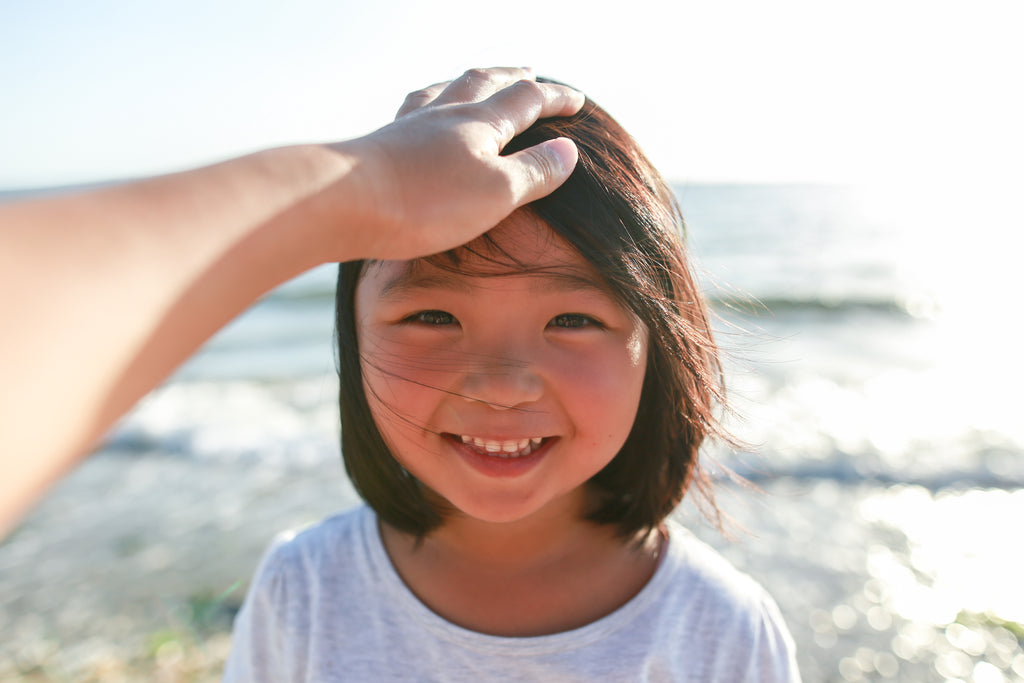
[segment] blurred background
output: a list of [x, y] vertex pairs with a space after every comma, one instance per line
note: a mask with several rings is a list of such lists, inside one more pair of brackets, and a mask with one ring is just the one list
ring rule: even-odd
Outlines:
[[[1021, 588], [1024, 452], [1019, 358], [1024, 101], [1020, 96], [1024, 7], [1018, 2], [697, 2], [566, 5], [527, 0], [513, 4], [320, 1], [39, 2], [0, 4], [0, 202], [64, 188], [170, 172], [270, 146], [356, 137], [388, 122], [407, 92], [481, 65], [526, 64], [584, 90], [625, 124], [672, 183], [687, 219], [691, 246], [715, 313], [736, 412], [729, 426], [752, 447], [738, 454], [711, 447], [707, 454], [756, 483], [760, 492], [722, 481], [719, 501], [735, 521], [730, 539], [713, 529], [686, 503], [677, 515], [775, 595], [797, 641], [805, 681], [1024, 681], [1024, 592]], [[275, 534], [356, 503], [339, 461], [332, 333], [333, 270], [324, 267], [284, 285], [232, 324], [123, 420], [88, 462], [58, 486], [0, 546], [0, 681], [217, 680], [233, 616], [262, 551]]]

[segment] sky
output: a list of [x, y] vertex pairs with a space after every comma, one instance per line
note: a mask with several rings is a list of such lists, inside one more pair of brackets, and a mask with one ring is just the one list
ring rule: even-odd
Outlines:
[[170, 172], [275, 145], [345, 139], [368, 133], [391, 119], [406, 92], [453, 77], [472, 66], [523, 64], [583, 89], [621, 121], [672, 182], [843, 182], [864, 183], [1001, 182], [1011, 185], [1024, 178], [1024, 98], [1020, 97], [1024, 46], [1024, 2], [997, 2], [836, 2], [821, 0], [581, 3], [534, 0], [490, 4], [477, 0], [371, 2], [346, 0], [184, 0], [143, 3], [115, 0], [0, 1], [0, 190], [107, 180]]

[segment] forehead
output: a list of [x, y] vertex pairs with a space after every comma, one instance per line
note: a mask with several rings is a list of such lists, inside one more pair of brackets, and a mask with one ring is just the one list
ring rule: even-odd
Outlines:
[[611, 296], [610, 289], [599, 272], [572, 247], [538, 218], [524, 211], [518, 211], [483, 236], [455, 250], [423, 259], [408, 261], [379, 261], [368, 264], [359, 289], [373, 289], [377, 295], [388, 298], [397, 298], [416, 290], [440, 288], [471, 291], [481, 285], [480, 279], [494, 276], [526, 278], [532, 287], [562, 290], [595, 290]]

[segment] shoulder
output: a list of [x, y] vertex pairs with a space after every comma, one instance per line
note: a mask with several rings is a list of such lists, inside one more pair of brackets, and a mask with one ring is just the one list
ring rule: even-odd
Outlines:
[[[374, 557], [373, 540], [376, 535], [376, 517], [368, 507], [360, 506], [300, 530], [280, 534], [273, 542], [264, 557], [234, 623], [231, 652], [225, 671], [224, 681], [324, 680], [308, 677], [308, 667], [321, 663], [321, 650], [332, 652], [366, 621], [362, 617], [375, 605], [367, 603], [367, 596], [374, 594], [375, 568], [379, 560]], [[340, 615], [356, 615], [355, 619], [343, 619]]]
[[677, 522], [670, 520], [666, 523], [669, 539], [666, 561], [672, 564], [677, 580], [686, 583], [686, 591], [711, 607], [741, 612], [750, 609], [755, 609], [768, 597], [766, 592], [753, 578], [737, 569], [716, 551]]
[[775, 602], [762, 586], [748, 575], [738, 570], [717, 552], [671, 519], [667, 525], [670, 539], [666, 559], [671, 579], [665, 591], [663, 604], [682, 624], [673, 637], [684, 638], [699, 652], [707, 653], [703, 665], [708, 680], [750, 680], [783, 681], [800, 680], [796, 671], [794, 643]]
[[276, 558], [280, 561], [293, 560], [297, 557], [318, 558], [338, 548], [339, 543], [351, 544], [359, 542], [368, 525], [376, 524], [374, 514], [367, 506], [361, 505], [327, 517], [320, 521], [298, 529], [292, 529], [279, 533], [274, 539], [267, 552], [267, 558]]
[[350, 574], [355, 565], [365, 560], [366, 554], [362, 552], [367, 544], [367, 531], [376, 524], [372, 510], [364, 506], [358, 506], [299, 530], [290, 530], [277, 535], [266, 552], [254, 579], [251, 591], [276, 593], [280, 603], [285, 590], [304, 592], [302, 587], [329, 579], [332, 574]]

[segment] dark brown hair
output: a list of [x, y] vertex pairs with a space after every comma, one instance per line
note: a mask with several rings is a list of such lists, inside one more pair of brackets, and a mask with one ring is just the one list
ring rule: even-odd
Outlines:
[[[527, 209], [542, 220], [601, 274], [619, 303], [647, 325], [650, 340], [645, 378], [634, 426], [619, 453], [588, 483], [596, 498], [589, 518], [596, 523], [614, 525], [624, 538], [648, 533], [670, 514], [691, 486], [696, 486], [713, 509], [709, 478], [698, 462], [698, 450], [708, 435], [725, 436], [715, 416], [715, 407], [724, 403], [721, 369], [704, 302], [696, 286], [683, 243], [684, 221], [671, 191], [628, 133], [606, 112], [589, 99], [578, 115], [542, 120], [511, 141], [503, 153], [509, 154], [559, 136], [574, 140], [579, 150], [579, 163], [570, 178], [552, 194], [529, 205]], [[336, 302], [343, 459], [356, 490], [386, 523], [421, 537], [443, 522], [443, 513], [427, 500], [418, 484], [391, 455], [371, 416], [363, 386], [354, 314], [354, 295], [365, 264], [360, 261], [340, 264]], [[458, 263], [458, 249], [448, 253], [449, 263]]]

